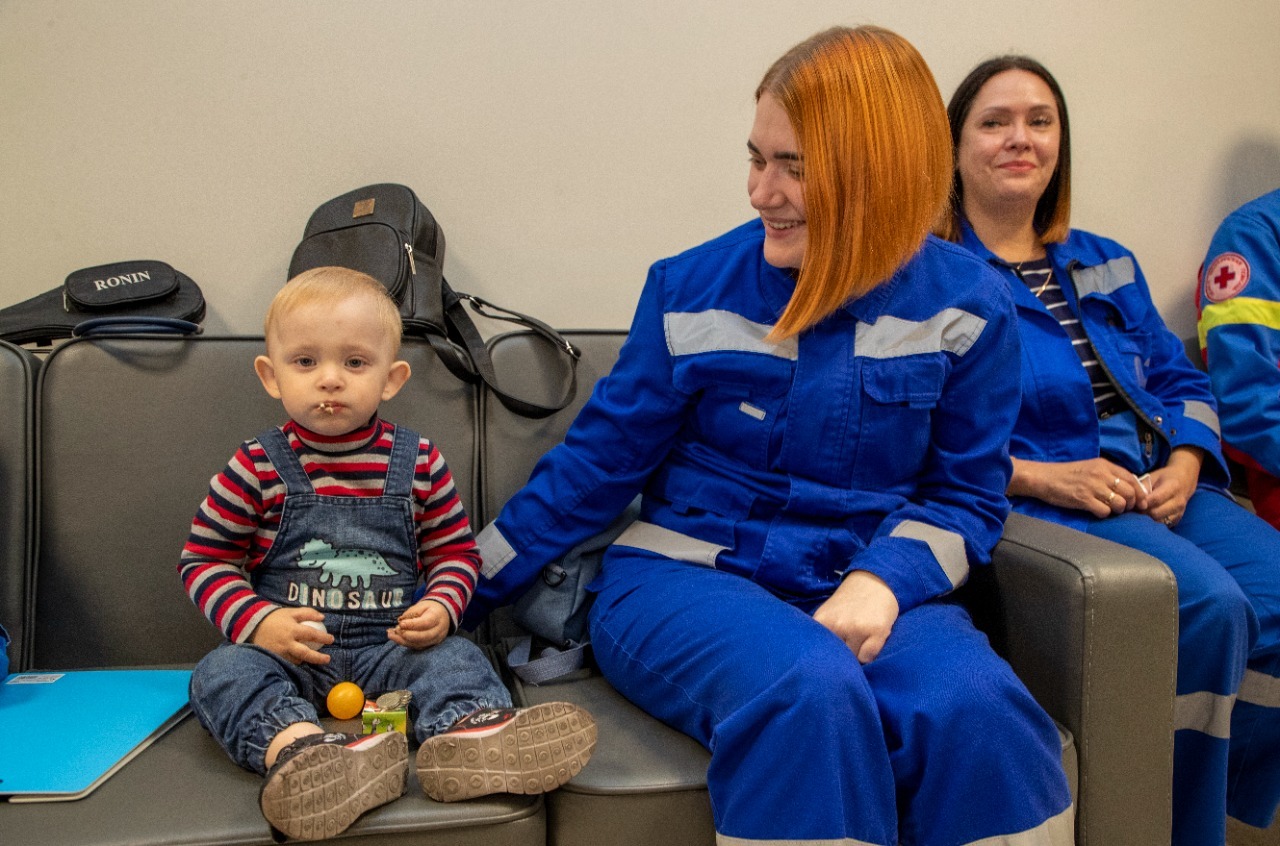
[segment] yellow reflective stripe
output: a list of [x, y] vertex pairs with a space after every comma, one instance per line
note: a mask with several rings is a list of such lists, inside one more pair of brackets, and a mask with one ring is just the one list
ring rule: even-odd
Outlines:
[[1224, 302], [1211, 304], [1205, 307], [1197, 324], [1199, 340], [1202, 350], [1206, 345], [1207, 334], [1213, 329], [1223, 325], [1244, 324], [1257, 325], [1280, 331], [1280, 302], [1255, 298], [1237, 297]]

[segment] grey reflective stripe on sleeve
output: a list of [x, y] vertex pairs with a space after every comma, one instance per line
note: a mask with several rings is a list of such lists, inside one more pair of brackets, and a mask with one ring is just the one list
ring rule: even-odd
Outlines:
[[1184, 416], [1200, 423], [1211, 429], [1215, 435], [1220, 437], [1220, 427], [1219, 418], [1212, 406], [1207, 403], [1199, 401], [1188, 401], [1184, 403], [1183, 412]]
[[765, 354], [794, 361], [798, 355], [798, 342], [794, 337], [776, 344], [763, 340], [773, 327], [751, 321], [733, 312], [715, 309], [699, 312], [670, 312], [663, 317], [668, 351], [674, 356], [713, 352], [739, 351]]
[[957, 533], [922, 522], [911, 520], [905, 520], [894, 527], [890, 535], [894, 537], [903, 537], [921, 541], [927, 544], [939, 565], [946, 575], [953, 587], [958, 587], [966, 581], [969, 573], [969, 566], [963, 538]]
[[614, 541], [614, 546], [624, 546], [653, 552], [669, 558], [714, 568], [718, 554], [727, 548], [673, 531], [656, 525], [641, 521], [635, 521]]
[[855, 336], [855, 355], [880, 359], [946, 351], [962, 357], [979, 338], [986, 324], [985, 319], [960, 309], [948, 308], [924, 321], [912, 321], [884, 314], [872, 324], [858, 322]]
[[1268, 675], [1252, 670], [1246, 670], [1238, 692], [1238, 701], [1264, 707], [1275, 708], [1280, 707], [1280, 678]]
[[1174, 717], [1174, 730], [1186, 729], [1193, 730], [1221, 739], [1229, 739], [1231, 715], [1236, 697], [1216, 694], [1204, 691], [1180, 695], [1175, 698]]
[[1125, 256], [1108, 261], [1104, 264], [1088, 267], [1079, 267], [1072, 271], [1072, 277], [1078, 296], [1082, 297], [1090, 293], [1108, 294], [1135, 281], [1135, 266], [1131, 257]]
[[[1000, 835], [969, 842], [963, 846], [1044, 846], [1048, 844], [1055, 846], [1070, 846], [1075, 843], [1074, 805], [1031, 829], [1012, 834]], [[716, 846], [872, 846], [867, 842], [849, 838], [817, 839], [753, 839], [727, 836], [717, 833]]]
[[498, 574], [516, 555], [515, 551], [497, 529], [495, 522], [491, 522], [477, 535], [476, 540], [478, 551], [482, 559], [481, 573], [484, 577], [492, 578]]

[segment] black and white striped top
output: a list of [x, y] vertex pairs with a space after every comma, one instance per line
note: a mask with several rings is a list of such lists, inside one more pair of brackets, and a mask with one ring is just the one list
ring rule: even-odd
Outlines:
[[1047, 309], [1068, 334], [1073, 347], [1088, 375], [1094, 396], [1095, 408], [1100, 417], [1122, 408], [1124, 404], [1100, 363], [1091, 344], [1054, 275], [1052, 266], [1048, 258], [1020, 262], [1012, 265], [1014, 272]]

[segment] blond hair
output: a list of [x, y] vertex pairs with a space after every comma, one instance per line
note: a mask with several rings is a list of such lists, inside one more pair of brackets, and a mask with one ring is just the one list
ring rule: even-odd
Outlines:
[[393, 355], [399, 350], [402, 336], [402, 323], [398, 308], [383, 285], [372, 277], [362, 272], [343, 267], [325, 266], [305, 271], [290, 279], [274, 297], [266, 313], [263, 326], [264, 334], [269, 339], [273, 330], [284, 317], [302, 306], [318, 304], [334, 304], [352, 298], [366, 298], [376, 310], [378, 319], [387, 335], [393, 342]]
[[902, 37], [884, 28], [868, 26], [853, 28], [838, 27], [821, 32], [790, 49], [770, 67], [757, 89], [756, 98], [768, 93], [782, 105], [795, 132], [803, 161], [807, 240], [795, 291], [770, 336], [779, 340], [799, 333], [886, 281], [917, 252], [946, 207], [952, 176], [952, 152], [945, 110], [934, 77], [918, 51]]

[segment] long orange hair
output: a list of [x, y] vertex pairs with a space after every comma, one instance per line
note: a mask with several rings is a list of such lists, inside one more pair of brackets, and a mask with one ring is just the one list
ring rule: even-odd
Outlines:
[[770, 67], [756, 91], [756, 98], [767, 92], [781, 103], [791, 122], [803, 159], [803, 180], [808, 238], [794, 293], [770, 336], [776, 341], [796, 335], [887, 280], [917, 252], [947, 206], [952, 176], [952, 149], [946, 114], [934, 77], [918, 51], [902, 37], [881, 27], [826, 29], [792, 48]]

